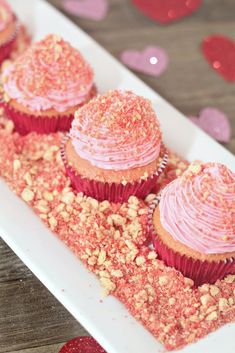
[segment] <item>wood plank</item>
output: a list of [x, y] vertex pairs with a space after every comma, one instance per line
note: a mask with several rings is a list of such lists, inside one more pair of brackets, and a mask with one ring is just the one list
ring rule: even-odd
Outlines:
[[0, 285], [2, 283], [20, 280], [33, 276], [29, 269], [22, 263], [18, 257], [16, 257], [9, 247], [6, 246], [4, 242], [0, 241]]
[[8, 353], [58, 353], [61, 348], [62, 347], [64, 343], [61, 343], [57, 344], [50, 345], [38, 347], [36, 347], [22, 350], [12, 351]]
[[11, 263], [19, 264], [20, 272], [25, 273], [30, 272], [26, 267], [14, 254], [3, 241], [0, 241], [1, 245], [0, 250], [0, 263], [4, 262], [9, 264], [5, 271], [5, 278], [11, 279], [0, 283], [0, 352], [5, 353], [11, 351], [32, 347], [42, 346], [66, 341], [76, 336], [87, 335], [87, 333], [83, 328], [67, 311], [41, 283], [31, 272], [29, 276], [22, 275], [22, 279], [17, 275], [15, 279], [7, 274], [11, 271]]

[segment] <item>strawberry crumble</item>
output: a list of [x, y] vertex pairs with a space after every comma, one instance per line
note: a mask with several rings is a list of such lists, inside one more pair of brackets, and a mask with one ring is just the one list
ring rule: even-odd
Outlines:
[[[48, 227], [77, 255], [87, 268], [98, 276], [105, 295], [111, 294], [121, 301], [136, 319], [140, 321], [168, 350], [178, 349], [203, 337], [226, 323], [235, 321], [235, 275], [230, 275], [212, 285], [206, 284], [196, 288], [192, 280], [188, 279], [174, 269], [166, 266], [162, 261], [158, 260], [156, 252], [149, 248], [149, 242], [147, 228], [147, 216], [148, 206], [154, 199], [159, 190], [180, 175], [187, 167], [189, 163], [169, 151], [169, 161], [163, 173], [157, 181], [152, 194], [148, 195], [144, 201], [131, 196], [127, 202], [122, 204], [113, 204], [107, 201], [100, 202], [90, 197], [86, 197], [74, 191], [66, 174], [61, 158], [60, 147], [63, 134], [38, 135], [34, 132], [24, 137], [14, 132], [14, 124], [5, 117], [0, 109], [0, 177], [4, 178], [12, 190], [28, 204]], [[10, 59], [13, 59], [29, 45], [30, 39], [23, 25], [17, 36], [17, 40]]]
[[[149, 242], [147, 228], [147, 216], [148, 206], [154, 199], [159, 190], [180, 175], [187, 167], [189, 163], [169, 151], [169, 161], [163, 173], [156, 183], [153, 194], [149, 194], [144, 201], [131, 196], [125, 204], [113, 204], [107, 201], [98, 202], [94, 199], [75, 192], [72, 188], [69, 179], [66, 175], [60, 152], [61, 141], [64, 135], [60, 133], [45, 135], [39, 135], [32, 133], [26, 136], [21, 136], [14, 132], [14, 124], [5, 117], [0, 109], [0, 174], [15, 193], [31, 206], [45, 224], [64, 242], [74, 251], [88, 269], [98, 276], [102, 286], [104, 295], [112, 294], [122, 302], [137, 320], [141, 322], [168, 350], [178, 349], [203, 337], [226, 323], [235, 321], [235, 275], [230, 275], [213, 285], [205, 284], [195, 289], [193, 281], [187, 278], [172, 268], [165, 266], [163, 262], [157, 259], [157, 254], [149, 248]], [[15, 56], [29, 44], [29, 37], [22, 27], [13, 55]]]
[[[1, 111], [0, 120], [0, 142], [1, 146], [0, 163], [0, 174], [6, 181], [13, 191], [32, 207], [45, 224], [64, 242], [74, 251], [88, 269], [96, 274], [99, 278], [105, 295], [110, 294], [121, 300], [131, 313], [138, 320], [169, 350], [178, 349], [204, 336], [224, 324], [235, 320], [235, 276], [231, 275], [213, 285], [204, 285], [195, 289], [192, 280], [186, 278], [174, 269], [165, 266], [163, 262], [157, 259], [157, 254], [149, 248], [149, 240], [147, 234], [147, 215], [148, 205], [154, 199], [155, 194], [148, 195], [145, 201], [140, 200], [133, 196], [125, 204], [112, 204], [107, 201], [99, 202], [94, 199], [75, 192], [70, 185], [70, 181], [65, 172], [60, 153], [60, 146], [63, 134], [38, 135], [34, 132], [25, 137], [13, 132], [13, 123], [5, 118]], [[169, 153], [169, 164], [161, 178], [161, 182], [156, 185], [156, 191], [182, 173], [189, 164], [172, 153]]]

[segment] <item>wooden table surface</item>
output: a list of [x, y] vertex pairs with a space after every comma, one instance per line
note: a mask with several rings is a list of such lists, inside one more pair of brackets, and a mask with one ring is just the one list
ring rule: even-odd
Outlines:
[[[203, 108], [207, 106], [215, 106], [225, 112], [230, 119], [233, 129], [233, 137], [231, 141], [226, 147], [235, 153], [235, 84], [227, 83], [211, 69], [203, 58], [200, 49], [200, 43], [205, 36], [215, 33], [228, 35], [235, 40], [235, 0], [206, 0], [200, 10], [192, 16], [181, 21], [167, 26], [161, 26], [148, 19], [132, 6], [130, 0], [108, 0], [110, 7], [108, 15], [103, 21], [99, 22], [71, 17], [75, 22], [117, 58], [119, 58], [121, 52], [127, 48], [142, 49], [149, 44], [160, 45], [166, 49], [170, 58], [170, 64], [166, 72], [159, 78], [150, 77], [143, 74], [137, 75], [180, 110], [187, 115], [196, 115]], [[85, 335], [86, 331], [72, 317], [67, 311], [48, 291], [6, 245], [3, 241], [0, 241], [0, 353], [12, 352], [10, 353], [57, 353], [64, 342], [76, 336]], [[51, 3], [61, 9], [61, 0], [50, 0]]]

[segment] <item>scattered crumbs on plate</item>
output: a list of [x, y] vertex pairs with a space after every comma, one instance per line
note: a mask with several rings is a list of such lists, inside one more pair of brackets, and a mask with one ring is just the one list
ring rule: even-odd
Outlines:
[[[6, 181], [13, 191], [31, 206], [45, 224], [80, 258], [87, 268], [98, 276], [103, 290], [103, 297], [111, 293], [124, 304], [133, 316], [138, 320], [169, 350], [178, 349], [203, 337], [224, 324], [235, 320], [235, 276], [231, 275], [213, 285], [204, 285], [198, 288], [194, 288], [192, 280], [185, 278], [174, 269], [166, 266], [157, 258], [157, 254], [148, 246], [147, 217], [148, 204], [153, 200], [155, 194], [148, 195], [145, 201], [140, 200], [132, 195], [125, 204], [112, 204], [107, 201], [99, 202], [74, 191], [65, 172], [60, 153], [60, 146], [63, 134], [38, 135], [34, 133], [21, 137], [18, 133], [13, 133], [13, 123], [5, 118], [2, 111], [0, 117], [0, 142], [1, 146], [0, 163], [0, 174]], [[187, 167], [188, 163], [171, 152], [169, 164], [160, 180], [156, 186], [156, 191], [182, 173]]]

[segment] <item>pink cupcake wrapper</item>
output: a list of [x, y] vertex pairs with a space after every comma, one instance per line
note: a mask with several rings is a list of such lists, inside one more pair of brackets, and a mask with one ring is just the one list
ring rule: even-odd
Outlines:
[[148, 219], [148, 223], [149, 233], [152, 238], [153, 244], [158, 255], [160, 259], [164, 261], [168, 266], [173, 267], [178, 270], [186, 277], [191, 278], [196, 286], [199, 286], [205, 283], [214, 283], [218, 280], [224, 278], [226, 275], [235, 273], [235, 258], [232, 257], [218, 262], [213, 262], [197, 260], [172, 250], [163, 243], [158, 236], [152, 222], [154, 210], [158, 206], [160, 199], [158, 195], [149, 208]]
[[16, 28], [15, 30], [8, 39], [4, 42], [0, 44], [0, 63], [1, 65], [3, 61], [8, 58], [10, 54], [14, 44], [19, 31], [19, 28], [20, 26], [18, 22], [16, 22]]
[[167, 163], [168, 159], [168, 155], [163, 144], [164, 155], [161, 162], [159, 167], [155, 173], [147, 178], [147, 179], [132, 183], [130, 182], [124, 185], [123, 184], [103, 182], [88, 179], [83, 177], [74, 170], [69, 164], [67, 160], [65, 150], [65, 146], [70, 136], [66, 135], [62, 143], [61, 150], [62, 161], [63, 160], [67, 174], [70, 178], [73, 186], [78, 192], [82, 192], [88, 196], [95, 198], [100, 201], [107, 200], [111, 202], [118, 203], [122, 203], [128, 200], [131, 195], [134, 195], [140, 198], [143, 198], [148, 195], [154, 186], [158, 177], [163, 171]]
[[[3, 107], [8, 118], [14, 122], [15, 130], [22, 135], [25, 135], [33, 131], [40, 134], [44, 134], [53, 133], [59, 131], [67, 131], [71, 128], [71, 124], [74, 117], [74, 114], [54, 116], [38, 116], [21, 112], [15, 109], [2, 99], [0, 103]], [[90, 99], [94, 97], [97, 91], [95, 85], [91, 90]]]

